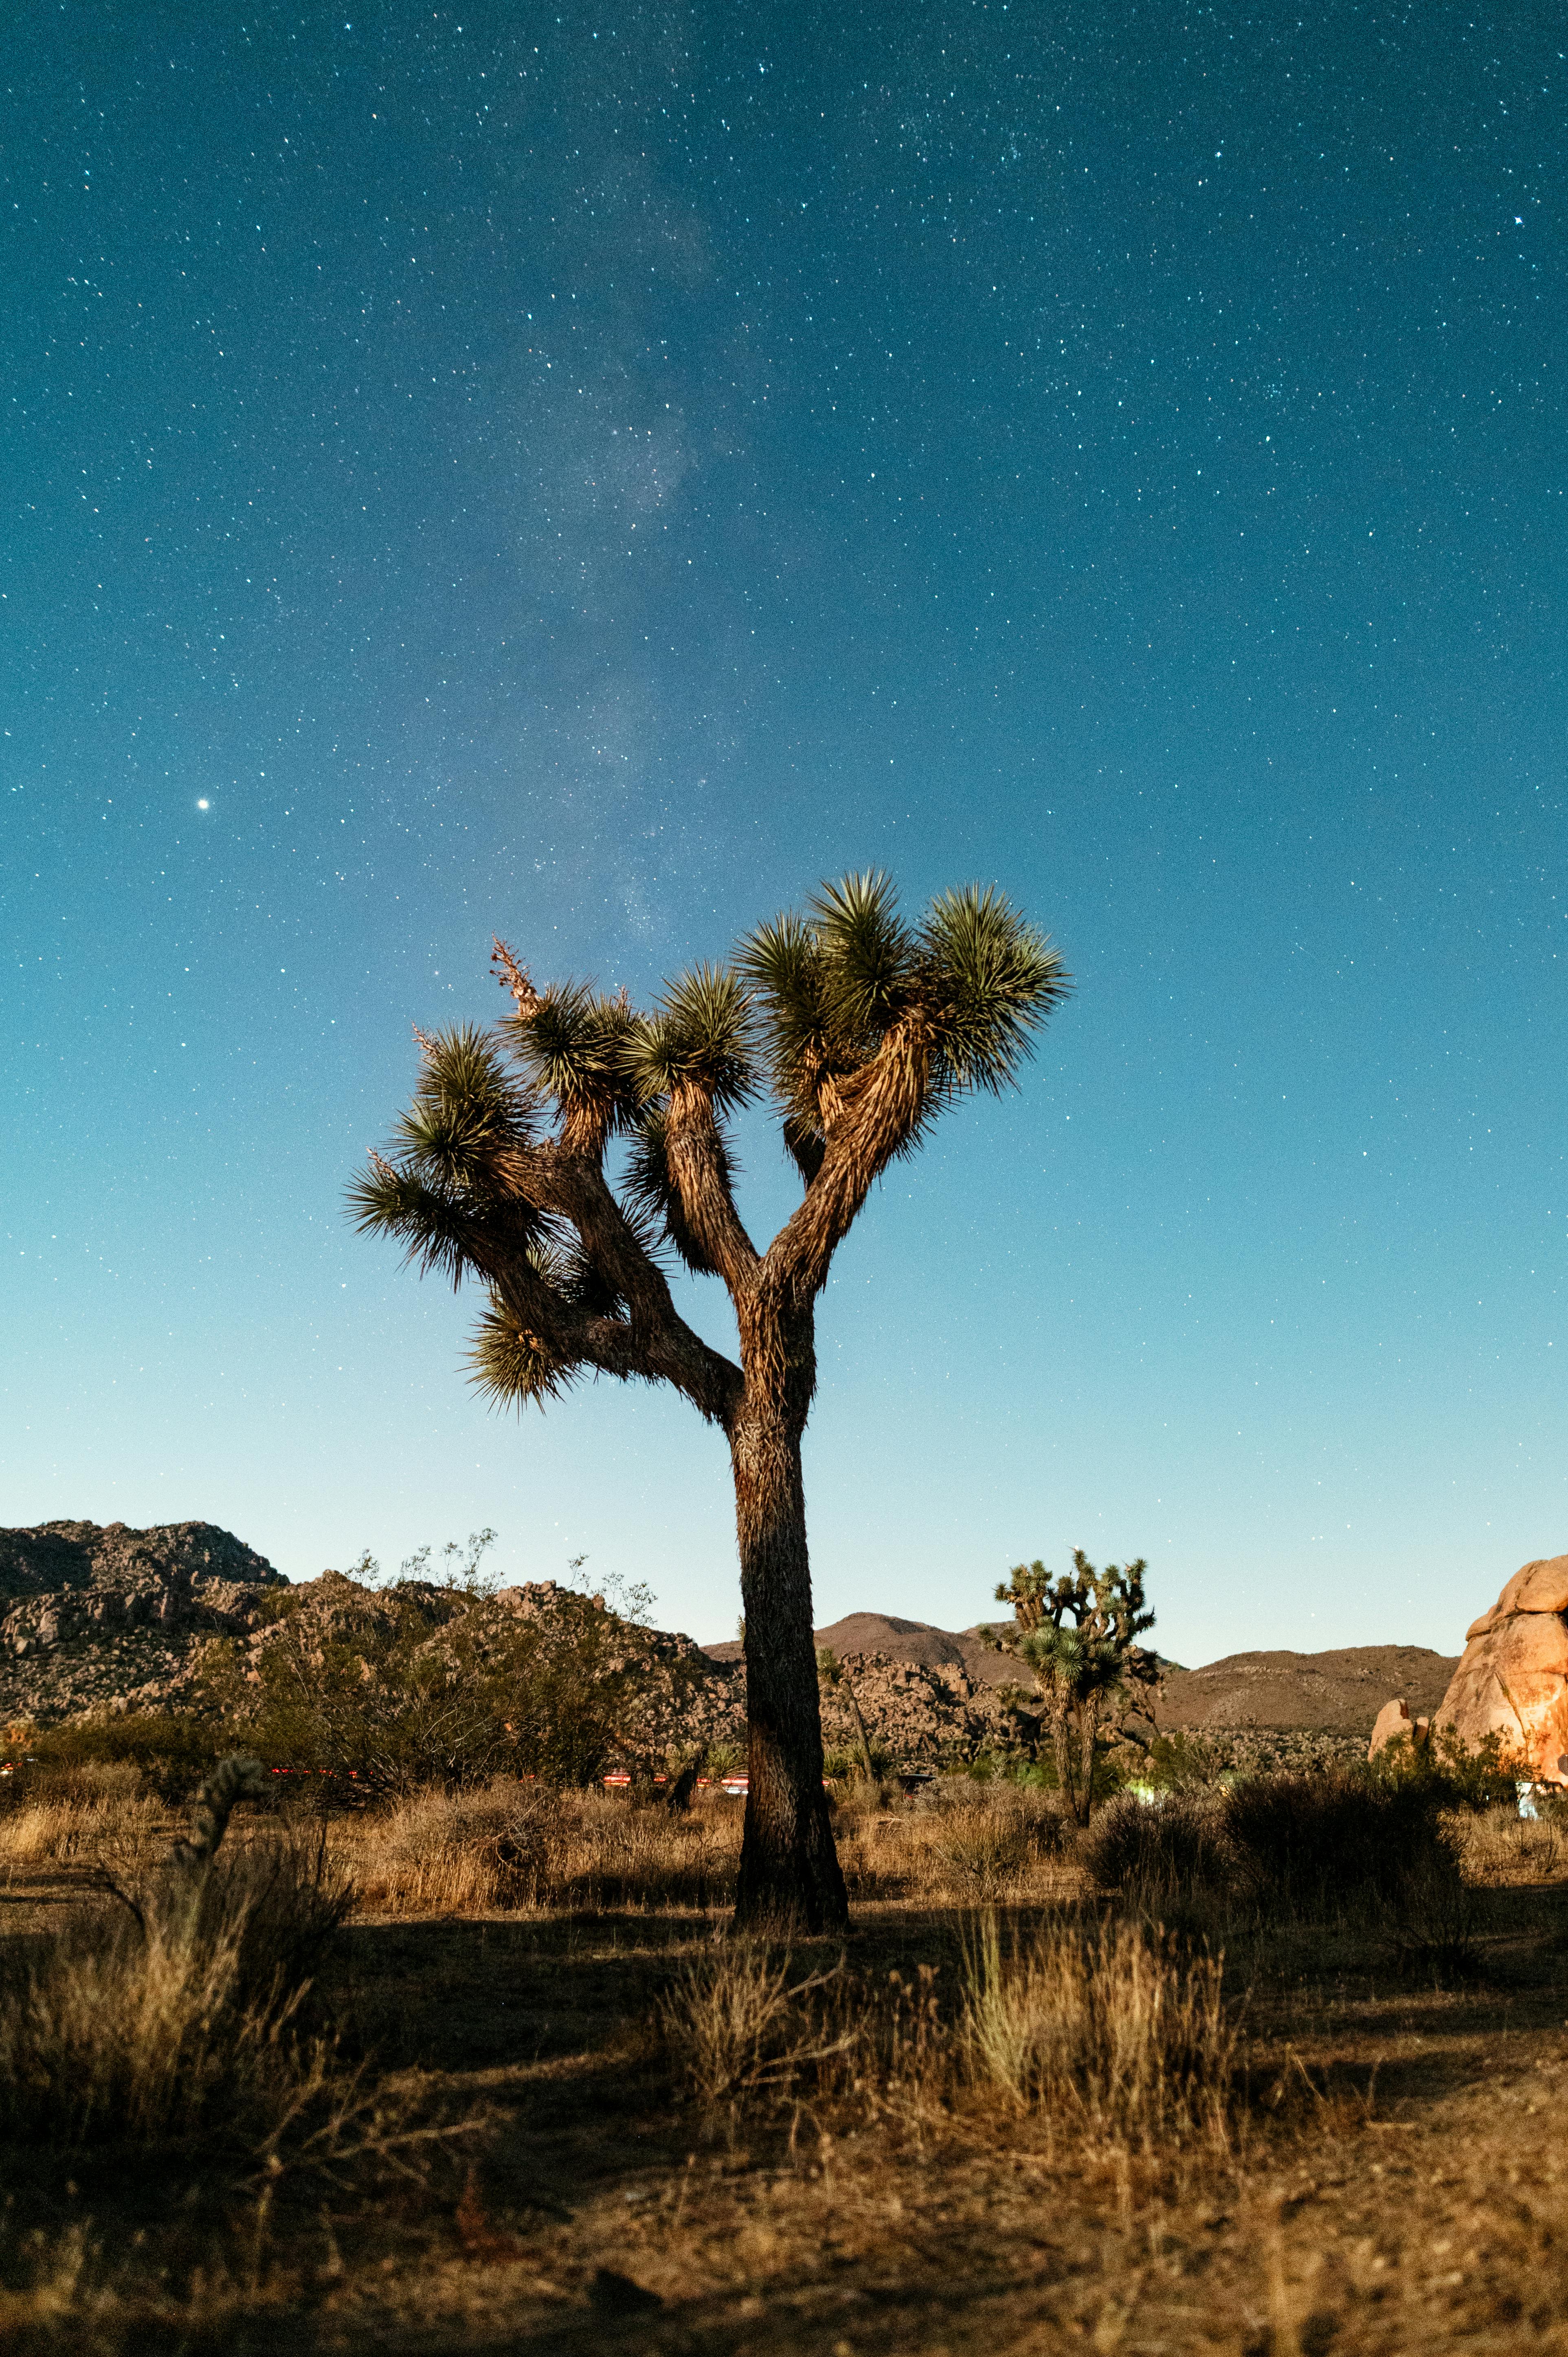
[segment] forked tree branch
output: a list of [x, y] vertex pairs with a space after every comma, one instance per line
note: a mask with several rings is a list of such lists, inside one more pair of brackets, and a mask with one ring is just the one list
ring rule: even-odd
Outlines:
[[[582, 1357], [608, 1373], [632, 1372], [671, 1381], [708, 1417], [725, 1426], [744, 1390], [740, 1370], [700, 1339], [677, 1313], [666, 1276], [643, 1248], [596, 1161], [557, 1145], [541, 1148], [532, 1158], [536, 1171], [534, 1200], [539, 1209], [555, 1211], [572, 1223], [596, 1270], [628, 1306], [627, 1319], [580, 1319], [567, 1354]], [[540, 1329], [554, 1350], [557, 1346], [546, 1329]]]

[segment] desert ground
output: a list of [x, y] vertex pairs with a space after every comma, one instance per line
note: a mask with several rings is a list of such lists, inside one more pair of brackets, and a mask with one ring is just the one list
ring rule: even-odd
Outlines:
[[5, 2193], [0, 2311], [11, 2350], [823, 2352], [823, 2357], [1063, 2349], [1336, 2352], [1568, 2348], [1563, 2166], [1553, 2130], [1568, 2055], [1568, 1829], [1507, 1809], [1415, 1809], [1396, 1873], [1297, 1827], [1295, 1852], [1227, 1824], [1223, 1796], [1177, 1793], [1159, 1811], [1114, 1803], [1084, 1836], [1040, 1794], [949, 1777], [921, 1793], [846, 1785], [836, 1811], [854, 1920], [844, 1941], [736, 1939], [726, 1923], [741, 1807], [710, 1792], [684, 1816], [618, 1793], [550, 1794], [520, 1784], [325, 1817], [303, 1788], [238, 1807], [195, 1911], [160, 1900], [182, 1813], [120, 1766], [11, 1780], [0, 1814], [0, 1966], [5, 1976]]

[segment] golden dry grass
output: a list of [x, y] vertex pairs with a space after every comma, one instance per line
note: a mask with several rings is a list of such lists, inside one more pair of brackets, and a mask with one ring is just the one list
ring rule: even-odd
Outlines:
[[85, 1766], [51, 1781], [35, 1798], [17, 1795], [16, 1804], [0, 1811], [0, 1878], [38, 1863], [85, 1864], [116, 1861], [125, 1866], [142, 1862], [168, 1835], [169, 1811], [145, 1789], [138, 1770], [127, 1764]]

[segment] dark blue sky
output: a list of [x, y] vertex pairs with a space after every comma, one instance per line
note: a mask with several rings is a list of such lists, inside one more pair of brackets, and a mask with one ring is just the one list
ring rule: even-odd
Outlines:
[[[458, 1373], [466, 1311], [345, 1229], [341, 1183], [408, 1090], [412, 1024], [499, 1011], [485, 962], [497, 929], [535, 966], [648, 990], [834, 872], [886, 866], [913, 904], [949, 882], [996, 879], [1057, 936], [1079, 985], [1015, 1099], [961, 1110], [872, 1203], [826, 1297], [809, 1476], [820, 1619], [859, 1605], [968, 1623], [1017, 1556], [1145, 1554], [1167, 1651], [1412, 1639], [1448, 1648], [1519, 1561], [1568, 1545], [1563, 1371], [1565, 590], [1568, 43], [1555, 8], [988, 6], [210, 9], [70, 4], [14, 23], [4, 59], [5, 453], [0, 554], [6, 1092], [2, 1520], [214, 1518], [295, 1574], [494, 1523], [507, 1577], [558, 1575], [569, 1555], [654, 1584], [665, 1619], [715, 1635], [737, 1609], [723, 1448], [676, 1401], [591, 1389], [522, 1427], [485, 1415]], [[756, 1226], [783, 1215], [790, 1189], [764, 1125], [742, 1141]]]

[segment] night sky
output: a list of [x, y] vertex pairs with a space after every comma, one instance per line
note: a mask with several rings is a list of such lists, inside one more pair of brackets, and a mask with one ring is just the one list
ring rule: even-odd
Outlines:
[[[598, 1384], [521, 1424], [485, 1412], [460, 1371], [471, 1310], [347, 1227], [341, 1188], [412, 1084], [412, 1025], [499, 1015], [489, 945], [639, 995], [847, 867], [886, 867], [912, 909], [946, 884], [995, 880], [1057, 938], [1078, 981], [1015, 1097], [961, 1108], [872, 1200], [823, 1299], [807, 1476], [819, 1621], [858, 1607], [967, 1625], [1015, 1559], [1144, 1555], [1168, 1653], [1409, 1640], [1449, 1650], [1520, 1562], [1568, 1548], [1564, 1390], [1565, 608], [1568, 42], [1557, 7], [986, 5], [221, 8], [72, 1], [14, 12], [5, 39], [0, 791], [5, 963], [0, 1521], [213, 1519], [297, 1576], [494, 1525], [502, 1576], [647, 1578], [665, 1624], [728, 1635], [739, 1606], [725, 1446], [676, 1398]], [[768, 1124], [744, 1124], [746, 1211], [770, 1233], [794, 1193]], [[715, 1339], [726, 1315], [712, 1284], [686, 1288]]]

